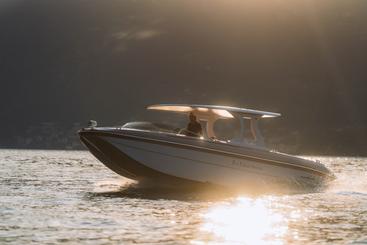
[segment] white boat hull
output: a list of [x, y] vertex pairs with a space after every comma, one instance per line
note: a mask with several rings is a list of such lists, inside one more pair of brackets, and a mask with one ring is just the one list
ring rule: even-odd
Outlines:
[[[101, 159], [98, 152], [94, 154], [107, 166], [116, 172], [126, 177], [141, 180], [163, 181], [168, 180], [170, 184], [175, 184], [171, 179], [200, 183], [212, 184], [227, 187], [241, 189], [270, 189], [288, 187], [297, 189], [307, 187], [314, 188], [320, 186], [327, 176], [319, 171], [308, 168], [300, 167], [294, 164], [272, 161], [255, 156], [244, 156], [241, 154], [230, 154], [223, 152], [211, 150], [201, 147], [189, 147], [183, 144], [177, 144], [159, 140], [147, 140], [137, 137], [126, 137], [123, 135], [111, 135], [107, 133], [95, 137], [99, 137], [95, 144], [95, 148], [101, 148], [99, 142], [104, 142], [105, 145], [109, 145], [109, 149], [113, 149], [114, 154], [109, 153], [105, 154], [103, 149], [98, 151], [103, 154], [116, 156], [114, 159], [106, 160]], [[88, 145], [93, 140], [85, 141], [86, 137], [84, 137], [84, 143], [91, 149]], [[119, 153], [121, 159], [117, 159]]]

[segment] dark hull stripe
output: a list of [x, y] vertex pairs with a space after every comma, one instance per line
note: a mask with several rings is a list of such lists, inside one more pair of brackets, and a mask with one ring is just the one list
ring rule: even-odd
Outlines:
[[285, 167], [283, 166], [286, 165], [286, 167], [300, 170], [305, 171], [325, 177], [328, 176], [328, 173], [325, 173], [318, 170], [306, 167], [284, 162], [273, 160], [260, 158], [258, 157], [245, 155], [237, 153], [228, 152], [197, 146], [179, 143], [160, 140], [142, 137], [136, 136], [118, 134], [107, 132], [83, 131], [79, 134], [87, 134], [99, 136], [104, 136], [118, 138], [123, 138], [132, 140], [136, 140], [150, 143], [166, 145], [173, 147], [182, 148], [193, 150], [219, 154], [220, 155], [224, 155], [232, 157], [236, 157], [266, 164], [267, 164]]

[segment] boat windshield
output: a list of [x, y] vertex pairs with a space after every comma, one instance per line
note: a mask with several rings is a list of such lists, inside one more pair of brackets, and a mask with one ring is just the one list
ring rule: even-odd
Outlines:
[[122, 128], [135, 129], [140, 130], [153, 131], [160, 132], [173, 133], [177, 133], [180, 129], [173, 126], [166, 124], [160, 123], [146, 122], [142, 121], [140, 122], [130, 122], [123, 125]]

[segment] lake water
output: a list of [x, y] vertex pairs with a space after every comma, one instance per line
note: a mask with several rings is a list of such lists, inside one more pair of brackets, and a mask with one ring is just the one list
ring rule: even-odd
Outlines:
[[336, 174], [337, 178], [329, 188], [319, 193], [314, 193], [291, 195], [270, 195], [252, 196], [229, 193], [217, 190], [189, 191], [169, 189], [155, 189], [137, 186], [132, 182], [117, 175], [105, 167], [87, 152], [77, 151], [0, 150], [0, 244], [60, 243], [73, 244], [313, 244], [367, 244], [367, 158], [335, 157], [311, 157], [322, 162]]

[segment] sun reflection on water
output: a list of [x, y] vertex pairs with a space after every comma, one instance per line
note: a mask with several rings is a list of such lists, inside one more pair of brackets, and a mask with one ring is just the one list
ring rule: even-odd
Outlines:
[[284, 240], [282, 240], [288, 229], [287, 219], [283, 215], [271, 207], [274, 205], [272, 198], [258, 198], [254, 199], [241, 197], [230, 203], [223, 203], [213, 207], [206, 212], [203, 216], [204, 222], [201, 228], [201, 232], [206, 232], [214, 236], [216, 241], [220, 241], [226, 244], [282, 244]]

